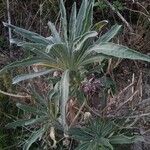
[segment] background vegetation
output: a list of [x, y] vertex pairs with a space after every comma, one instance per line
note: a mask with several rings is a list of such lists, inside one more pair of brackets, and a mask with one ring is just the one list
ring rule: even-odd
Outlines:
[[[101, 114], [113, 118], [117, 116], [118, 118], [124, 116], [124, 120], [119, 121], [119, 125], [121, 126], [120, 131], [115, 131], [115, 133], [128, 133], [125, 135], [129, 135], [128, 131], [124, 131], [123, 126], [131, 130], [135, 133], [140, 133], [148, 143], [139, 142], [136, 144], [131, 145], [131, 149], [135, 149], [140, 148], [144, 150], [149, 149], [149, 99], [150, 95], [149, 91], [150, 87], [150, 79], [149, 64], [145, 62], [124, 60], [120, 59], [111, 60], [104, 63], [104, 70], [105, 78], [101, 78], [101, 68], [96, 68], [96, 72], [94, 69], [97, 65], [96, 64], [87, 66], [87, 70], [93, 70], [94, 76], [95, 77], [105, 82], [105, 88], [101, 87], [102, 89], [97, 89], [104, 92], [98, 94], [101, 98], [102, 93], [108, 93], [107, 98], [108, 102], [105, 111]], [[51, 87], [48, 86], [50, 82], [56, 83], [59, 79], [59, 72], [57, 72], [58, 78], [52, 79], [46, 76], [46, 78], [41, 78], [32, 81], [33, 87], [29, 90], [26, 82], [17, 85], [12, 85], [12, 79], [15, 75], [30, 71], [31, 70], [20, 68], [1, 75], [0, 90], [0, 117], [1, 121], [0, 140], [0, 148], [3, 150], [8, 149], [20, 149], [29, 135], [29, 132], [39, 127], [36, 125], [28, 128], [6, 129], [5, 125], [19, 118], [24, 118], [29, 119], [31, 116], [25, 112], [17, 108], [15, 104], [17, 102], [28, 104], [32, 106], [39, 97], [38, 93], [42, 93], [42, 95], [46, 100], [49, 93], [46, 93]], [[113, 8], [104, 1], [100, 0], [95, 2], [94, 13], [94, 23], [98, 22], [102, 20], [107, 20], [108, 24], [103, 27], [99, 34], [102, 35], [116, 23], [123, 25], [122, 32], [113, 41], [129, 47], [145, 54], [149, 55], [150, 39], [150, 4], [149, 0], [134, 1], [123, 1], [119, 0], [109, 1]], [[59, 19], [60, 15], [58, 2], [54, 0], [35, 0], [29, 1], [25, 0], [21, 1], [14, 0], [10, 0], [10, 11], [12, 24], [38, 33], [47, 38], [50, 34], [50, 30], [48, 29], [47, 22], [50, 21], [55, 22], [56, 28], [59, 28]], [[20, 60], [30, 54], [30, 52], [26, 52], [15, 45], [9, 46], [8, 29], [3, 26], [1, 21], [0, 24], [0, 69], [7, 64], [16, 60]], [[99, 103], [97, 103], [97, 91], [91, 96], [92, 100], [87, 109], [79, 104], [74, 99], [69, 103], [70, 107], [68, 118], [68, 122], [73, 119], [78, 111], [76, 110], [81, 110], [82, 113], [76, 119], [75, 124], [82, 122], [82, 116], [83, 111], [89, 117], [90, 115], [95, 116], [99, 116], [98, 107]], [[73, 140], [69, 141], [66, 137], [64, 141], [60, 130], [56, 135], [56, 139], [58, 143], [57, 148], [60, 149], [64, 145], [63, 149], [75, 149], [79, 143]], [[47, 140], [49, 132], [44, 135], [45, 141], [41, 144], [40, 142], [36, 142], [31, 149], [41, 149], [40, 145], [46, 149], [51, 145], [55, 147], [55, 138], [52, 137]], [[7, 6], [6, 1], [2, 0], [0, 2], [0, 20], [7, 22], [8, 19], [7, 14]], [[89, 77], [83, 86], [88, 85], [95, 88], [96, 79], [91, 81], [91, 74], [87, 75]], [[68, 16], [70, 14], [73, 1], [66, 0], [66, 7]], [[85, 140], [76, 135], [78, 129], [70, 131], [74, 136], [73, 138], [80, 141]], [[76, 0], [78, 10], [81, 5], [81, 0]], [[29, 95], [32, 95], [34, 100], [30, 99]], [[121, 147], [116, 145], [115, 149], [119, 149]], [[53, 114], [57, 112], [55, 107]], [[118, 16], [118, 12], [120, 13], [122, 17]], [[85, 125], [85, 130], [89, 127]], [[51, 133], [53, 133], [53, 128], [51, 128]]]

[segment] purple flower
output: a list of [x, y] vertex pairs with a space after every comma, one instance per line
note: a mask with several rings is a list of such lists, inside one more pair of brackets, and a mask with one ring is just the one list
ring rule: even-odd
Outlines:
[[82, 86], [82, 88], [84, 92], [85, 93], [89, 95], [92, 95], [99, 92], [100, 88], [103, 86], [101, 80], [99, 79], [95, 79], [97, 78], [93, 77], [89, 79], [85, 79], [87, 80], [83, 81]]

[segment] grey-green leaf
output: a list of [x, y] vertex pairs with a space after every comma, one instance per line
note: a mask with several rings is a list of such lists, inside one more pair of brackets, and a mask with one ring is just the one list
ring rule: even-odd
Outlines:
[[41, 93], [39, 93], [35, 90], [34, 86], [32, 86], [30, 85], [31, 94], [37, 103], [37, 105], [41, 108], [45, 107], [43, 108], [47, 109], [47, 105], [48, 107], [46, 99], [42, 96], [39, 94]]
[[[47, 59], [49, 61], [55, 62], [55, 58], [54, 60], [50, 55], [45, 52], [45, 50], [47, 46], [41, 45], [43, 44], [36, 43], [22, 42], [18, 44], [20, 46], [26, 50], [34, 52], [37, 56], [41, 57], [46, 60]], [[54, 44], [49, 44], [52, 45]]]
[[143, 137], [143, 136], [136, 135], [131, 137], [130, 137], [123, 135], [115, 135], [117, 136], [113, 136], [109, 139], [110, 143], [115, 144], [128, 144], [135, 143], [141, 141], [139, 142], [144, 142], [145, 141]]
[[88, 0], [88, 5], [87, 5], [85, 17], [84, 17], [82, 26], [81, 30], [81, 34], [85, 34], [83, 33], [90, 31], [91, 28], [93, 24], [93, 12], [94, 0], [90, 0], [89, 2]]
[[33, 42], [41, 43], [45, 45], [52, 43], [44, 37], [34, 32], [29, 31], [15, 26], [7, 23], [3, 23], [4, 25], [5, 26], [11, 28], [18, 34], [19, 34], [25, 38]]
[[13, 84], [17, 84], [19, 82], [30, 79], [44, 75], [54, 71], [55, 70], [43, 70], [45, 71], [34, 72], [36, 73], [31, 73], [27, 74], [19, 75], [14, 78], [13, 78], [12, 82], [13, 80]]
[[62, 123], [64, 130], [67, 130], [66, 115], [66, 105], [69, 98], [69, 70], [67, 70], [63, 73], [62, 78], [60, 84], [60, 94], [61, 108], [61, 113]]
[[113, 26], [112, 27], [110, 30], [100, 37], [99, 38], [96, 42], [96, 44], [99, 44], [103, 42], [109, 42], [113, 37], [114, 39], [115, 34], [116, 36], [117, 34], [121, 28], [121, 25], [117, 25], [117, 24]]
[[47, 63], [47, 61], [39, 58], [34, 58], [34, 60], [31, 56], [31, 58], [27, 58], [20, 61], [18, 61], [11, 63], [3, 68], [3, 69], [0, 70], [0, 74], [1, 74], [8, 70], [9, 69], [15, 68], [18, 67], [31, 66], [31, 65], [43, 62], [44, 64], [44, 62]]
[[5, 126], [7, 128], [14, 128], [14, 129], [18, 127], [31, 125], [42, 122], [47, 119], [44, 117], [39, 117], [41, 118], [31, 119], [21, 119], [14, 122], [10, 123]]
[[98, 33], [94, 31], [91, 31], [87, 32], [80, 37], [75, 40], [74, 43], [74, 49], [75, 47], [74, 52], [76, 50], [80, 50], [80, 49], [83, 45], [86, 40], [90, 38], [95, 37], [99, 34]]
[[62, 30], [63, 34], [62, 34], [64, 42], [66, 42], [66, 44], [68, 39], [67, 30], [67, 22], [66, 11], [63, 0], [60, 0], [60, 6], [61, 18]]
[[124, 58], [136, 60], [141, 60], [145, 61], [150, 62], [150, 58], [149, 56], [136, 51], [129, 48], [121, 45], [108, 42], [104, 42], [106, 43], [102, 43], [98, 45], [95, 45], [89, 49], [89, 52], [95, 51], [95, 52], [106, 55], [120, 58]]
[[76, 25], [76, 12], [77, 14], [76, 9], [76, 3], [75, 1], [72, 7], [70, 18], [69, 25], [69, 38], [70, 42], [73, 42], [74, 38], [75, 39]]
[[108, 59], [108, 57], [103, 55], [100, 55], [96, 56], [92, 56], [89, 58], [85, 58], [80, 64], [80, 65], [84, 65], [83, 66], [91, 63], [98, 62], [100, 63], [101, 62], [105, 59]]
[[68, 65], [68, 63], [69, 59], [70, 59], [68, 55], [68, 51], [69, 51], [67, 46], [64, 44], [55, 44], [51, 45], [50, 46], [48, 45], [46, 49], [46, 53], [47, 53], [54, 56], [54, 58], [60, 62], [61, 62], [62, 67], [64, 65]]
[[27, 140], [23, 147], [23, 150], [29, 150], [29, 149], [31, 146], [36, 140], [41, 138], [45, 131], [45, 128], [42, 128], [38, 130], [37, 131], [32, 133], [32, 134]]
[[55, 25], [51, 22], [49, 20], [48, 25], [50, 29], [54, 39], [57, 43], [61, 43], [61, 39], [58, 32], [57, 31]]
[[107, 20], [103, 20], [95, 24], [94, 25], [92, 28], [92, 30], [94, 30], [98, 32], [101, 31], [102, 28], [108, 24], [108, 21]]
[[26, 104], [17, 103], [16, 106], [20, 109], [29, 113], [31, 113], [41, 116], [45, 115], [44, 116], [48, 113], [46, 111], [48, 110], [42, 111], [38, 108], [35, 106], [36, 107], [25, 105]]
[[109, 140], [105, 138], [100, 138], [99, 143], [101, 143], [101, 145], [103, 145], [107, 147], [111, 150], [114, 150], [113, 146], [111, 145]]
[[85, 17], [87, 9], [88, 1], [87, 0], [83, 0], [80, 8], [77, 16], [76, 32], [76, 37], [80, 36], [82, 31], [83, 23], [83, 21]]

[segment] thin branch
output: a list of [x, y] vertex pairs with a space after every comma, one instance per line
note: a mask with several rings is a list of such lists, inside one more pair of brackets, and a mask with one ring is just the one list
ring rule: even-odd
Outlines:
[[117, 111], [124, 105], [130, 101], [132, 101], [134, 96], [138, 93], [138, 90], [134, 92], [133, 95], [124, 102], [119, 106], [118, 107], [116, 111]]
[[86, 101], [84, 101], [80, 108], [78, 112], [71, 123], [69, 127], [70, 128], [74, 123], [80, 114], [86, 103]]
[[19, 95], [17, 94], [18, 95], [10, 93], [2, 91], [1, 89], [0, 92], [1, 93], [8, 96], [12, 97], [21, 98], [30, 98], [32, 97], [28, 95], [28, 96]]
[[[7, 0], [7, 12], [8, 20], [8, 24], [11, 24], [11, 20], [10, 11], [10, 5], [9, 0]], [[12, 35], [11, 28], [8, 29], [9, 35], [9, 37], [10, 47], [12, 43], [11, 44]]]
[[127, 26], [131, 33], [132, 31], [133, 33], [133, 29], [132, 28], [122, 15], [121, 15], [119, 11], [115, 9], [115, 7], [107, 0], [103, 0], [112, 10], [113, 11], [119, 16], [123, 23]]

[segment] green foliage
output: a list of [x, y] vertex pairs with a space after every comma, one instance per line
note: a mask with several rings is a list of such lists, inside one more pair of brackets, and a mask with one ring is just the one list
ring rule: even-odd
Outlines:
[[108, 7], [106, 3], [102, 0], [103, 1], [99, 1], [95, 3], [95, 6], [100, 8], [100, 10], [104, 10], [109, 8]]
[[[95, 6], [99, 8], [101, 10], [106, 11], [110, 8], [109, 7], [103, 0], [97, 0], [99, 1], [95, 3]], [[113, 0], [112, 4], [115, 9], [121, 11], [125, 10], [124, 9], [124, 6], [122, 2], [118, 0]]]
[[[51, 97], [49, 102], [42, 101], [42, 99], [35, 93], [37, 101], [38, 107], [33, 107], [26, 105], [18, 104], [17, 106], [21, 109], [28, 112], [33, 113], [36, 117], [29, 120], [22, 120], [13, 125], [15, 128], [19, 125], [30, 125], [39, 122], [42, 124], [42, 129], [36, 130], [33, 134], [27, 141], [30, 145], [25, 146], [27, 150], [32, 143], [36, 141], [40, 137], [52, 126], [53, 126], [53, 122], [60, 122], [63, 127], [65, 132], [69, 129], [66, 120], [66, 105], [68, 100], [71, 95], [75, 96], [80, 90], [81, 83], [84, 77], [85, 67], [88, 64], [92, 64], [96, 62], [101, 66], [101, 62], [110, 58], [124, 58], [136, 60], [141, 60], [150, 62], [150, 57], [146, 55], [140, 53], [121, 45], [110, 42], [117, 34], [120, 30], [121, 26], [119, 25], [115, 25], [106, 33], [100, 37], [98, 35], [98, 31], [105, 25], [105, 21], [101, 22], [100, 29], [96, 30], [93, 24], [93, 12], [94, 0], [83, 0], [82, 4], [77, 14], [76, 9], [76, 3], [74, 3], [71, 13], [70, 19], [71, 20], [67, 21], [66, 11], [63, 0], [60, 0], [61, 24], [61, 28], [57, 30], [56, 26], [51, 22], [49, 22], [48, 25], [51, 31], [51, 36], [46, 38], [36, 33], [5, 23], [4, 24], [5, 26], [13, 29], [15, 33], [21, 35], [25, 40], [16, 44], [27, 51], [31, 52], [32, 56], [21, 61], [15, 62], [6, 66], [0, 71], [1, 73], [7, 70], [15, 67], [19, 67], [30, 66], [34, 64], [39, 65], [45, 67], [42, 71], [38, 72], [34, 72], [30, 74], [20, 75], [14, 78], [13, 80], [15, 84], [21, 81], [42, 75], [52, 73], [57, 70], [62, 74], [60, 81], [56, 82], [57, 88], [57, 92], [52, 90], [50, 93]], [[51, 105], [58, 105], [54, 103], [50, 100], [55, 94], [55, 92], [58, 94], [56, 102], [60, 104], [58, 108], [58, 106], [53, 109], [57, 112], [52, 112]], [[112, 149], [110, 142], [104, 137], [100, 138], [100, 140], [103, 144], [102, 146]], [[58, 116], [59, 108], [60, 108], [61, 120]], [[46, 121], [42, 122], [42, 117]], [[87, 143], [85, 143], [85, 147], [87, 147]], [[102, 134], [106, 134], [108, 131], [107, 132]]]
[[113, 1], [113, 5], [115, 9], [122, 11], [124, 10], [124, 8], [123, 3], [117, 0], [115, 1]]
[[7, 141], [6, 136], [8, 136], [1, 131], [0, 132], [0, 149], [1, 149], [7, 146], [6, 139]]
[[[50, 128], [53, 127], [56, 129], [59, 128], [57, 129], [61, 130], [61, 127], [57, 119], [58, 113], [58, 105], [55, 95], [58, 91], [57, 87], [51, 91], [48, 95], [48, 97], [43, 97], [36, 92], [33, 86], [30, 87], [31, 91], [31, 94], [35, 101], [35, 105], [31, 106], [30, 106], [26, 104], [17, 103], [17, 107], [22, 110], [28, 115], [31, 117], [24, 119], [19, 119], [14, 122], [10, 123], [6, 125], [6, 128], [13, 128], [15, 129], [19, 127], [24, 127], [22, 128], [28, 129], [29, 127], [30, 131], [32, 128], [32, 132], [28, 135], [28, 139], [25, 142], [23, 148], [25, 150], [29, 150], [29, 149], [33, 143], [37, 141], [39, 139], [43, 139], [44, 142], [44, 138], [43, 135], [47, 136], [49, 133]], [[36, 125], [36, 129], [35, 127]]]
[[2, 47], [5, 43], [4, 38], [0, 36], [0, 47]]
[[71, 128], [69, 131], [70, 134], [72, 138], [78, 141], [79, 141], [80, 144], [78, 146], [75, 150], [114, 150], [114, 145], [119, 144], [130, 144], [139, 141], [144, 141], [143, 137], [141, 136], [133, 135], [135, 136], [127, 136], [123, 134], [121, 134], [118, 127], [113, 124], [113, 121], [108, 121], [100, 119], [95, 119], [97, 120], [90, 120], [90, 121], [85, 127], [79, 128]]

